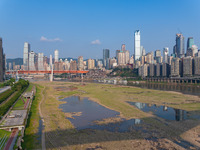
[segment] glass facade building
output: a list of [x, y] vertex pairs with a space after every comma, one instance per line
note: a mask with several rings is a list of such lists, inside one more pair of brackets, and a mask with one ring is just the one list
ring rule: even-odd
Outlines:
[[108, 49], [103, 49], [103, 57], [104, 67], [108, 66], [107, 65], [108, 60], [109, 62], [110, 54], [110, 50]]
[[184, 57], [185, 53], [184, 38], [182, 34], [176, 34], [176, 49], [177, 57], [181, 58]]
[[30, 48], [30, 44], [27, 42], [25, 42], [24, 45], [23, 59], [23, 61], [24, 70], [29, 70], [29, 56]]
[[194, 41], [193, 37], [189, 37], [187, 41], [187, 49], [192, 48], [193, 44], [194, 46]]
[[140, 31], [138, 30], [136, 30], [134, 34], [134, 47], [135, 61], [138, 60], [139, 60], [139, 59], [141, 55], [140, 41]]

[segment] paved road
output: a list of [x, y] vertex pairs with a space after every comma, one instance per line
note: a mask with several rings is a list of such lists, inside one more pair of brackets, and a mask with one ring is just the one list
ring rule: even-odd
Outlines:
[[7, 87], [0, 88], [0, 93], [2, 93], [9, 89], [11, 89], [11, 86], [5, 86]]

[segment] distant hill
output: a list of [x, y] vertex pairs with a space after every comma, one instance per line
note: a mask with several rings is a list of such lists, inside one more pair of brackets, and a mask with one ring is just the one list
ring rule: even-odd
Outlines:
[[13, 59], [6, 59], [7, 65], [10, 63], [14, 64], [12, 63], [15, 62], [15, 65], [23, 65], [23, 58], [15, 58]]

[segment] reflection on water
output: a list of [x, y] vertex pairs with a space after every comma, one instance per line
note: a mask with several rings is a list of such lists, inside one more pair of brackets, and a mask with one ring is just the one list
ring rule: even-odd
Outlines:
[[151, 89], [161, 90], [168, 91], [175, 91], [180, 92], [184, 94], [196, 95], [200, 96], [200, 87], [198, 86], [194, 86], [183, 84], [170, 84], [164, 83], [166, 84], [152, 83], [143, 83], [137, 84], [129, 83], [128, 85], [144, 88]]
[[169, 120], [174, 120], [179, 121], [183, 120], [188, 119], [188, 112], [184, 111], [186, 110], [175, 109], [170, 107], [164, 106], [158, 106], [154, 104], [150, 104], [135, 102], [127, 102], [130, 104], [135, 106], [139, 109], [145, 112], [151, 112], [155, 115], [164, 119]]
[[81, 115], [77, 116], [73, 116], [74, 118], [75, 119], [69, 118], [68, 118], [78, 130], [90, 128], [91, 129], [107, 130], [113, 132], [117, 131], [118, 132], [124, 132], [129, 131], [132, 127], [133, 125], [142, 123], [140, 119], [132, 119], [128, 120], [122, 119], [122, 121], [115, 123], [111, 123], [100, 125], [95, 124], [94, 121], [106, 119], [106, 118], [119, 117], [119, 113], [117, 112], [104, 107], [95, 102], [91, 101], [87, 98], [79, 99], [81, 98], [77, 96], [73, 96], [60, 100], [62, 101], [66, 101], [67, 103], [62, 104], [58, 107], [60, 108], [64, 111], [62, 112], [72, 113], [76, 113], [81, 112]]

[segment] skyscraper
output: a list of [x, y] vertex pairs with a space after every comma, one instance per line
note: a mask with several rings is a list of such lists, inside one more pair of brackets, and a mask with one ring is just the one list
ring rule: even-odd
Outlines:
[[189, 37], [187, 41], [187, 51], [190, 47], [191, 49], [194, 44], [194, 40], [193, 37]]
[[30, 48], [30, 44], [27, 42], [25, 42], [24, 45], [23, 58], [23, 62], [24, 70], [29, 70], [29, 58]]
[[125, 64], [128, 64], [129, 63], [130, 55], [130, 54], [128, 50], [125, 50], [124, 52], [125, 56], [124, 54], [125, 60]]
[[140, 41], [140, 31], [138, 30], [136, 30], [134, 34], [134, 47], [135, 61], [138, 60], [139, 60], [139, 59], [141, 55]]
[[122, 50], [124, 53], [125, 49], [126, 51], [125, 44], [122, 44], [121, 48], [121, 52]]
[[103, 49], [103, 59], [104, 67], [106, 67], [110, 57], [110, 50], [108, 49]]
[[54, 62], [59, 62], [59, 52], [60, 51], [56, 50], [54, 52], [54, 58], [55, 58]]
[[4, 65], [3, 58], [3, 51], [2, 42], [2, 38], [0, 38], [0, 82], [3, 82], [4, 73], [3, 68], [4, 68], [3, 65]]
[[182, 34], [176, 34], [176, 47], [177, 57], [181, 58], [184, 57], [185, 53], [184, 40], [184, 38]]
[[78, 70], [84, 70], [83, 56], [79, 56], [78, 59]]
[[88, 70], [96, 68], [95, 67], [95, 63], [94, 59], [88, 59]]
[[168, 59], [169, 49], [170, 48], [166, 47], [163, 49], [163, 61], [164, 63], [168, 63]]
[[142, 46], [141, 47], [141, 56], [145, 56], [146, 54], [145, 48]]
[[29, 70], [34, 71], [36, 70], [36, 55], [32, 50], [29, 54]]
[[44, 67], [44, 54], [42, 53], [38, 53], [38, 70], [45, 70]]

